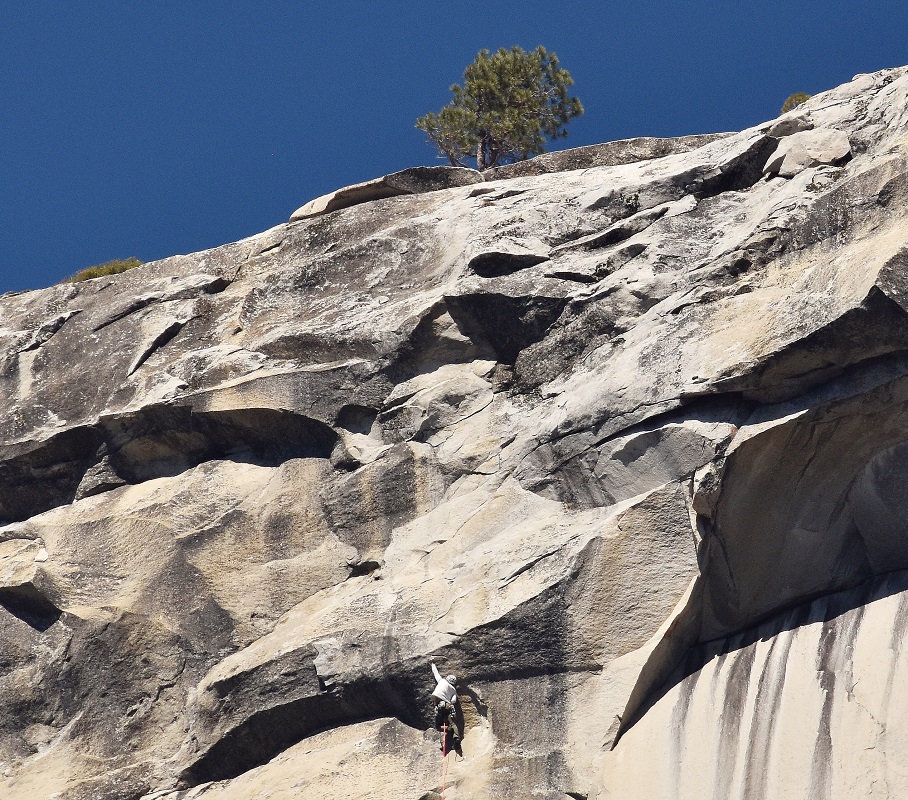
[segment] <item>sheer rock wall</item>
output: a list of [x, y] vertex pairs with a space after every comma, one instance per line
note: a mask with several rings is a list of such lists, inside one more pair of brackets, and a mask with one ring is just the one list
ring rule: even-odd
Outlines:
[[[433, 798], [495, 798], [899, 798], [908, 795], [901, 650], [908, 590], [908, 68], [861, 76], [764, 125], [732, 135], [605, 148], [619, 163], [510, 177], [360, 202], [202, 253], [169, 258], [117, 276], [0, 297], [0, 792], [4, 798], [227, 800], [246, 798]], [[431, 660], [461, 677], [465, 759], [449, 756], [445, 775], [430, 722]]]

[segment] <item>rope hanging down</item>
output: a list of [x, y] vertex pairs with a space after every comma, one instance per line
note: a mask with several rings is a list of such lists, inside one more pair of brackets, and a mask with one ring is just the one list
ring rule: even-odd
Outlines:
[[446, 776], [446, 768], [447, 764], [446, 757], [447, 731], [447, 723], [443, 721], [442, 732], [443, 736], [442, 745], [443, 760], [442, 765], [441, 791], [440, 795], [442, 800], [444, 800]]

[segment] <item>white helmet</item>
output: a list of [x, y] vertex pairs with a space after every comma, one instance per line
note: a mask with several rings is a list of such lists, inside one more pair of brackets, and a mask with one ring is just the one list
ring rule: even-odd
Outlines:
[[457, 686], [457, 678], [454, 674], [446, 676], [445, 680], [450, 684], [453, 686]]

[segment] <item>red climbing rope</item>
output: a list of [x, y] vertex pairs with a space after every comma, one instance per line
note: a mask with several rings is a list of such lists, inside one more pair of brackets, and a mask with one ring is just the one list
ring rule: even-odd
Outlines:
[[441, 800], [444, 800], [446, 776], [446, 769], [447, 763], [446, 759], [447, 727], [446, 722], [443, 722], [442, 732], [443, 736], [442, 746], [443, 760], [442, 767], [441, 790]]

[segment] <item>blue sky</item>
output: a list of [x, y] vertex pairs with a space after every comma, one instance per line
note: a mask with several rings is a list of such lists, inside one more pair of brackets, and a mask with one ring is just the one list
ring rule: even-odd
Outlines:
[[878, 0], [786, 2], [651, 0], [536, 2], [400, 0], [154, 0], [0, 0], [0, 292], [47, 286], [84, 267], [114, 258], [135, 256], [145, 261], [234, 241], [282, 222], [303, 202], [338, 187], [417, 164], [442, 163], [413, 124], [416, 118], [449, 102], [449, 88], [479, 49], [543, 44], [558, 54], [587, 110], [558, 148], [644, 135], [663, 136], [743, 128], [776, 115], [783, 100], [793, 91], [817, 92], [849, 80], [855, 73], [908, 64], [908, 4]]

